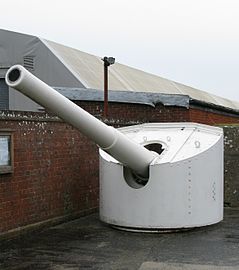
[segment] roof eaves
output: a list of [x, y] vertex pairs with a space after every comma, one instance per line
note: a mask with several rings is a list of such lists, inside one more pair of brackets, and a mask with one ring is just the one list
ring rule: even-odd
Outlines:
[[234, 114], [239, 115], [239, 110], [231, 108], [216, 104], [195, 99], [191, 98], [190, 97], [189, 103], [190, 105], [194, 105], [215, 110], [220, 110], [218, 111]]
[[[137, 104], [141, 104], [148, 105], [154, 107], [158, 104], [161, 104], [165, 106], [176, 106], [180, 107], [189, 108], [189, 96], [185, 95], [177, 94], [166, 94], [146, 92], [141, 92], [119, 91], [115, 91], [109, 90], [108, 101], [111, 102], [126, 103]], [[76, 101], [104, 101], [103, 90], [94, 89], [74, 88], [69, 88], [55, 87], [56, 90], [71, 100]]]

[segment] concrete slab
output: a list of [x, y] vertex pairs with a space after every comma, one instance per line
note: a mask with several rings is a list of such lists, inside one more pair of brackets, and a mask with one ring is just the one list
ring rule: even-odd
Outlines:
[[144, 262], [139, 269], [140, 270], [237, 270], [239, 269], [239, 265], [237, 266], [232, 267], [228, 266], [222, 266], [204, 265], [187, 264], [183, 264], [177, 263], [178, 264], [166, 263], [147, 262]]
[[179, 233], [157, 234], [134, 233], [116, 230], [100, 222], [97, 214], [92, 215], [46, 229], [43, 231], [26, 235], [14, 240], [0, 242], [0, 270], [76, 270], [80, 269], [105, 270], [146, 270], [158, 269], [169, 270], [181, 269], [210, 270], [239, 269], [239, 209], [226, 209], [224, 221], [216, 225]]

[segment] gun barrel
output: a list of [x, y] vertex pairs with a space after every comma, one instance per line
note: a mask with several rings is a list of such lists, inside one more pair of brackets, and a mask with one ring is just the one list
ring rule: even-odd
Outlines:
[[107, 125], [84, 110], [36, 77], [20, 65], [15, 65], [10, 68], [7, 73], [5, 78], [7, 85], [19, 91], [55, 114], [62, 119], [76, 128], [82, 133], [97, 144], [100, 148], [104, 150], [124, 165], [132, 169], [134, 172], [143, 177], [148, 177], [148, 172], [149, 164], [155, 159], [156, 155], [155, 153], [148, 150], [142, 146], [134, 142], [116, 129]]

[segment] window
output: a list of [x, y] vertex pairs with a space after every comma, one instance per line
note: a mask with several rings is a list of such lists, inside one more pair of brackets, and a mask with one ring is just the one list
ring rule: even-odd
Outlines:
[[13, 136], [11, 132], [4, 132], [0, 131], [0, 174], [8, 173], [12, 173], [13, 171]]

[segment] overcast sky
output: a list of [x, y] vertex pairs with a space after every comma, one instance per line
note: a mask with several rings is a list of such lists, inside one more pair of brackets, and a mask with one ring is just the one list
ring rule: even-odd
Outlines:
[[135, 67], [154, 74], [234, 100], [239, 100], [239, 0], [233, 0], [93, 0], [12, 0], [10, 1], [1, 1], [0, 28], [34, 35], [64, 44], [98, 56], [114, 56], [117, 62]]

